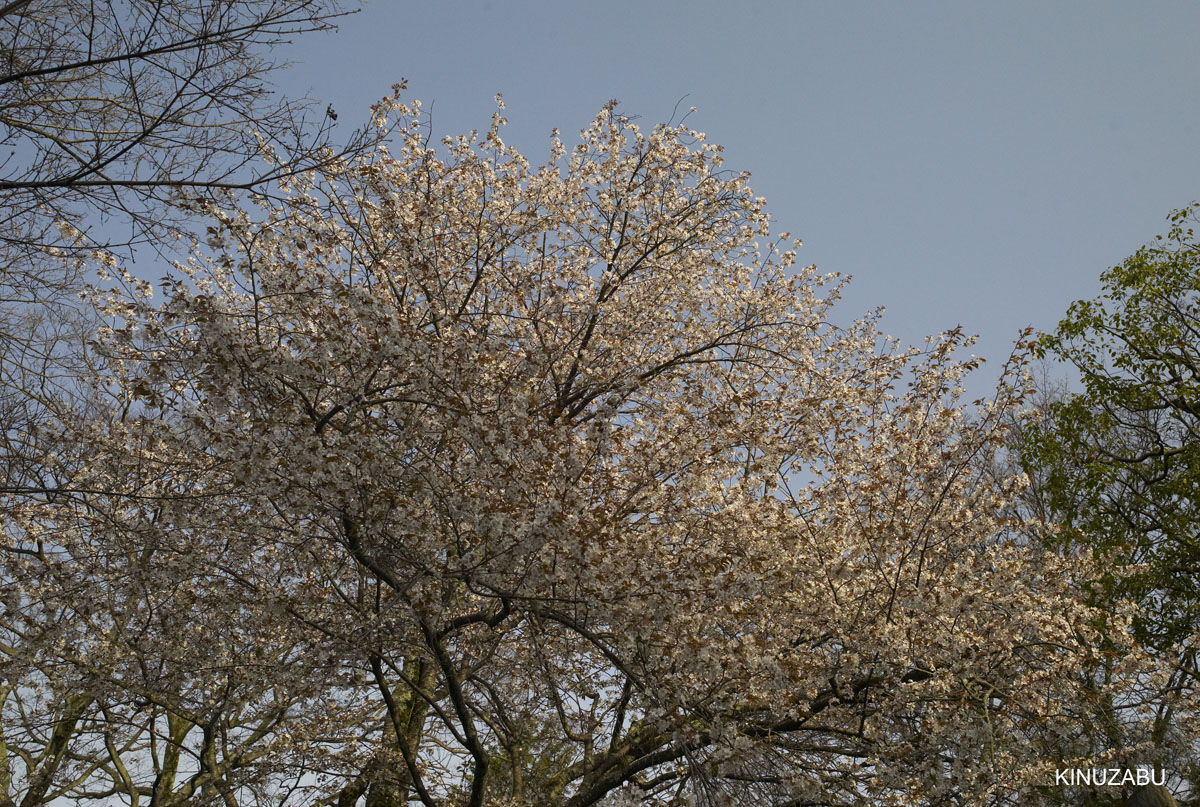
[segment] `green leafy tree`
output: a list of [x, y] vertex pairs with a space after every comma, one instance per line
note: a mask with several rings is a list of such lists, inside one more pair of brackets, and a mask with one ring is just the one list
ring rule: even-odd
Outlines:
[[[1098, 299], [1074, 302], [1054, 333], [1041, 336], [1041, 354], [1073, 364], [1082, 380], [1082, 393], [1053, 395], [1041, 420], [1019, 431], [1014, 443], [1022, 467], [1034, 480], [1029, 511], [1058, 526], [1040, 536], [1064, 552], [1086, 552], [1105, 558], [1109, 571], [1090, 591], [1093, 600], [1111, 614], [1128, 602], [1137, 606], [1132, 629], [1137, 640], [1155, 652], [1163, 663], [1165, 679], [1155, 684], [1156, 717], [1150, 737], [1132, 737], [1121, 719], [1121, 703], [1100, 704], [1097, 734], [1116, 747], [1145, 743], [1157, 749], [1167, 768], [1196, 782], [1193, 715], [1196, 686], [1200, 681], [1196, 650], [1200, 642], [1200, 361], [1200, 244], [1194, 230], [1200, 205], [1195, 203], [1171, 214], [1169, 232], [1102, 275], [1104, 292]], [[1091, 673], [1104, 677], [1103, 665]]]

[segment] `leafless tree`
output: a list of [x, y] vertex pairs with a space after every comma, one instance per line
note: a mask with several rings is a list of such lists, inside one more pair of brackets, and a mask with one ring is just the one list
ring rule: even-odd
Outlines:
[[[20, 255], [30, 246], [63, 246], [60, 235], [45, 224], [56, 219], [77, 222], [84, 213], [100, 214], [123, 224], [130, 241], [158, 235], [164, 206], [180, 189], [264, 189], [281, 177], [326, 163], [337, 155], [331, 141], [332, 116], [309, 103], [286, 100], [271, 91], [268, 75], [281, 64], [274, 58], [275, 48], [301, 32], [328, 29], [346, 11], [337, 0], [47, 0], [15, 0], [0, 8], [0, 144], [6, 152], [0, 167], [0, 197], [6, 210], [0, 238]], [[282, 160], [273, 166], [258, 159], [263, 147], [274, 149]]]
[[335, 147], [332, 116], [323, 104], [280, 97], [268, 80], [281, 65], [279, 47], [304, 32], [327, 30], [354, 9], [337, 0], [0, 0], [0, 453], [6, 490], [29, 485], [38, 472], [29, 465], [31, 426], [52, 417], [52, 403], [66, 393], [71, 375], [63, 363], [78, 360], [81, 328], [77, 296], [84, 264], [78, 258], [97, 248], [132, 252], [139, 244], [163, 253], [188, 226], [188, 201], [217, 191], [266, 194], [278, 181], [347, 156], [368, 145], [374, 135], [363, 129]]

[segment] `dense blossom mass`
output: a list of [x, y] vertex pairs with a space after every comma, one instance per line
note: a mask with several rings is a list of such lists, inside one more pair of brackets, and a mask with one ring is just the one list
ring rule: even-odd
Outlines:
[[[381, 124], [398, 126], [394, 146], [285, 186], [286, 199], [245, 210], [212, 200], [207, 239], [155, 289], [104, 259], [118, 290], [92, 294], [112, 323], [94, 342], [106, 404], [62, 425], [62, 454], [45, 458], [55, 490], [10, 503], [3, 601], [7, 748], [0, 804], [24, 804], [26, 794], [120, 804], [553, 805], [689, 804], [836, 805], [1028, 804], [1048, 785], [1089, 691], [1075, 674], [1096, 652], [1097, 615], [1076, 594], [1089, 566], [1024, 545], [1003, 515], [1020, 482], [983, 473], [1025, 388], [1017, 359], [991, 399], [963, 406], [956, 330], [909, 350], [881, 336], [873, 316], [840, 328], [829, 321], [840, 280], [794, 264], [799, 241], [771, 238], [764, 204], [699, 133], [679, 124], [642, 129], [607, 106], [571, 148], [554, 136], [549, 163], [536, 168], [503, 141], [501, 112], [487, 132], [432, 142], [418, 106], [395, 97], [375, 108]], [[1133, 652], [1113, 669], [1113, 683], [1148, 680]], [[1106, 624], [1119, 645], [1120, 616]]]

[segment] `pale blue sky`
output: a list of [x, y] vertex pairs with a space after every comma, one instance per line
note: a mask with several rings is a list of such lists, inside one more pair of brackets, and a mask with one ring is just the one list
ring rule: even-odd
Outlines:
[[727, 168], [752, 171], [754, 191], [766, 197], [775, 225], [805, 239], [800, 261], [855, 276], [838, 310], [845, 320], [880, 304], [887, 307], [883, 329], [910, 341], [959, 324], [982, 336], [976, 352], [989, 358], [992, 376], [1022, 325], [1051, 329], [1072, 300], [1097, 294], [1098, 274], [1165, 229], [1169, 211], [1200, 197], [1200, 46], [1200, 3], [1194, 2], [772, 2], [374, 2], [331, 35], [304, 38], [285, 56], [297, 62], [279, 78], [283, 90], [333, 103], [346, 129], [363, 120], [369, 105], [401, 78], [432, 112], [435, 134], [487, 128], [496, 92], [504, 93], [510, 123], [504, 137], [537, 163], [545, 157], [550, 129], [557, 126], [568, 140], [611, 97], [647, 124], [670, 118], [677, 101], [700, 108], [687, 121], [726, 147]]

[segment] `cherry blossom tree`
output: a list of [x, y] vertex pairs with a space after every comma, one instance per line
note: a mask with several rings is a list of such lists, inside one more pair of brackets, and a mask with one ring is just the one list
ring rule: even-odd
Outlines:
[[572, 149], [553, 136], [549, 163], [536, 168], [503, 140], [500, 111], [488, 131], [433, 143], [418, 104], [393, 97], [375, 109], [401, 133], [394, 147], [285, 182], [286, 202], [248, 210], [214, 202], [208, 237], [155, 288], [101, 255], [118, 289], [94, 295], [111, 323], [96, 339], [113, 414], [71, 423], [56, 494], [22, 504], [8, 538], [32, 560], [5, 595], [8, 625], [47, 624], [38, 607], [71, 615], [74, 636], [46, 641], [44, 682], [79, 676], [92, 723], [64, 742], [72, 778], [53, 785], [64, 796], [168, 804], [504, 805], [693, 804], [1026, 804], [1051, 776], [1041, 737], [1070, 735], [1078, 689], [1070, 672], [1095, 653], [1094, 612], [1074, 594], [1087, 565], [1022, 545], [1003, 516], [1021, 481], [976, 472], [1003, 438], [1002, 418], [1023, 397], [1022, 359], [1010, 363], [993, 399], [964, 405], [960, 383], [977, 362], [953, 356], [967, 340], [953, 330], [910, 350], [880, 336], [874, 315], [845, 328], [828, 322], [841, 281], [794, 264], [799, 241], [771, 237], [764, 203], [698, 131], [665, 124], [646, 131], [606, 106]]

